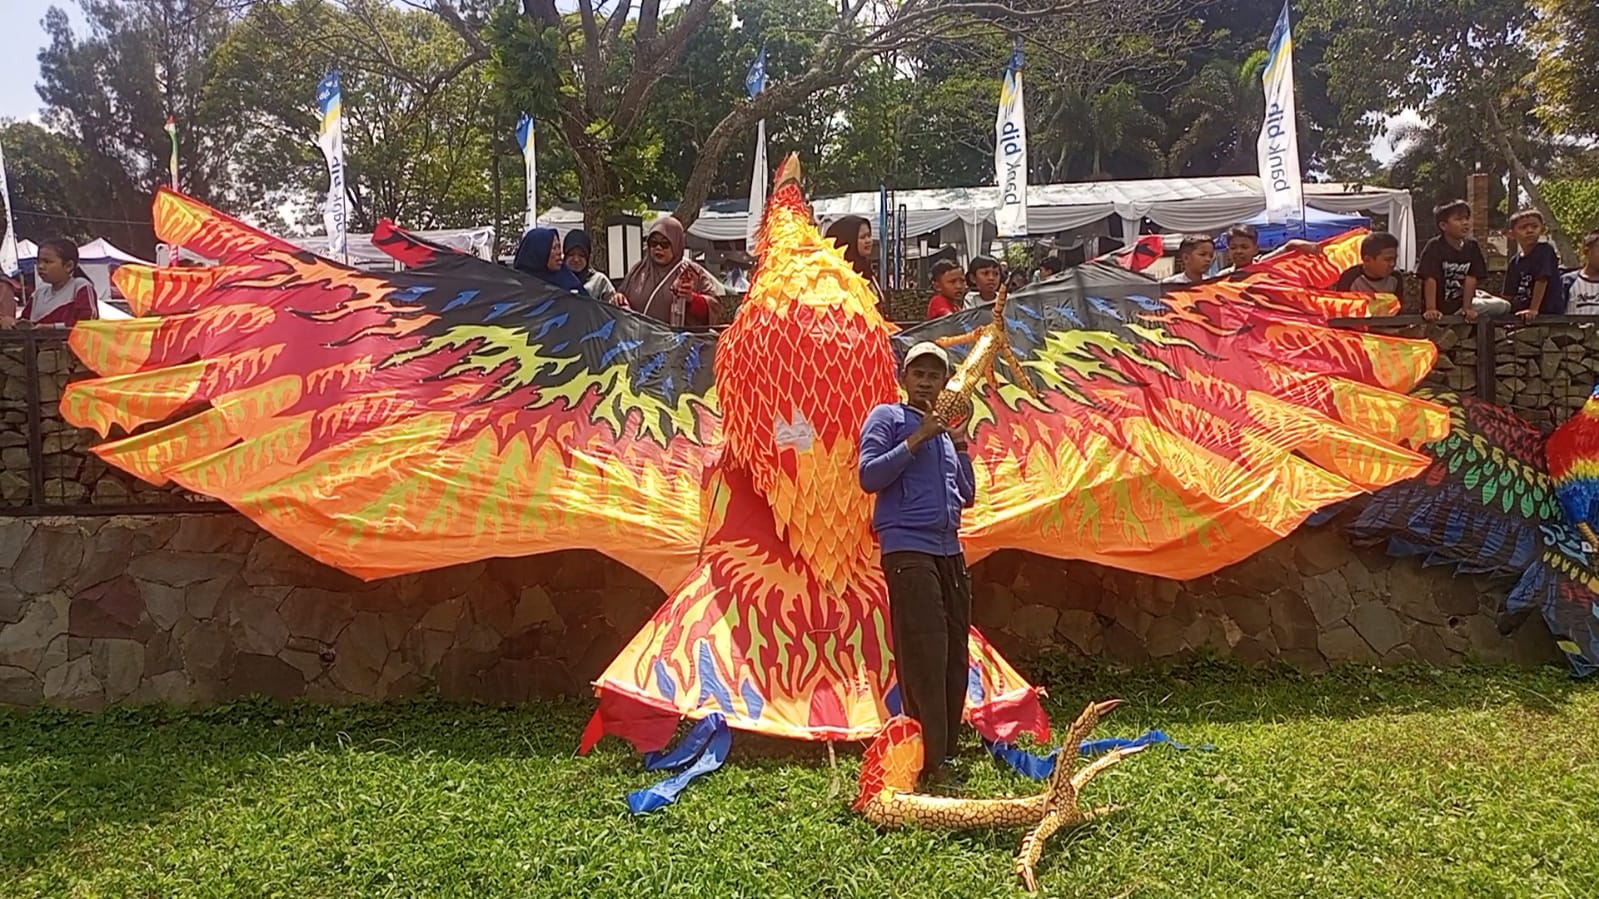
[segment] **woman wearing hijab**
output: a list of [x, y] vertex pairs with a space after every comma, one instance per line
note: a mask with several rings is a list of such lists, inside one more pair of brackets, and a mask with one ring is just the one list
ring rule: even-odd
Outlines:
[[589, 297], [581, 280], [566, 266], [558, 232], [551, 228], [534, 228], [526, 232], [519, 245], [513, 263], [515, 269], [565, 291]]
[[865, 217], [850, 215], [839, 219], [826, 231], [826, 236], [844, 251], [845, 258], [867, 282], [876, 298], [879, 309], [886, 314], [885, 297], [872, 265], [873, 254], [875, 249], [871, 225]]
[[[684, 228], [676, 218], [668, 216], [662, 219], [651, 228], [646, 240], [647, 255], [628, 273], [620, 289], [626, 303], [635, 311], [673, 325], [708, 326], [720, 311], [719, 288], [705, 269], [685, 256], [686, 245]], [[675, 316], [674, 309], [681, 309]]]
[[624, 305], [614, 285], [606, 275], [590, 267], [592, 244], [590, 237], [585, 230], [577, 229], [568, 233], [564, 242], [564, 256], [567, 267], [582, 283], [586, 292], [594, 299], [614, 305]]

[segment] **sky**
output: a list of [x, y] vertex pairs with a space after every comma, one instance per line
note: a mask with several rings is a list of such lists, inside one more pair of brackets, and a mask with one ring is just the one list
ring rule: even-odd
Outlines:
[[6, 24], [11, 36], [8, 43], [12, 51], [0, 55], [0, 119], [28, 119], [37, 117], [42, 104], [34, 87], [38, 79], [37, 53], [48, 43], [41, 23], [48, 8], [54, 4], [66, 9], [75, 21], [81, 21], [75, 4], [64, 0], [0, 0], [6, 11]]

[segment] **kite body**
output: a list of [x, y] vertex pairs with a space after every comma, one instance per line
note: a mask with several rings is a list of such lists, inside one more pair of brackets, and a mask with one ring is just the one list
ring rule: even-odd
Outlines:
[[[125, 470], [222, 499], [306, 554], [369, 579], [484, 559], [576, 548], [596, 549], [652, 578], [668, 598], [596, 682], [600, 705], [584, 743], [615, 733], [648, 750], [664, 745], [683, 716], [800, 740], [866, 739], [898, 713], [886, 595], [870, 524], [871, 501], [855, 481], [858, 428], [872, 406], [896, 399], [896, 359], [912, 342], [1004, 325], [1007, 377], [975, 390], [970, 435], [979, 495], [962, 535], [971, 560], [1007, 547], [1187, 579], [1238, 561], [1285, 535], [1325, 505], [1413, 477], [1431, 462], [1417, 448], [1447, 433], [1447, 409], [1405, 394], [1428, 372], [1437, 352], [1430, 343], [1329, 329], [1327, 316], [1370, 314], [1384, 299], [1320, 290], [1318, 261], [1284, 259], [1230, 280], [1163, 295], [1150, 279], [1096, 265], [1013, 295], [1000, 316], [978, 309], [896, 334], [879, 316], [869, 288], [813, 226], [792, 166], [784, 166], [763, 226], [761, 268], [734, 324], [723, 335], [679, 333], [629, 311], [573, 296], [499, 266], [428, 245], [386, 225], [374, 242], [411, 267], [405, 272], [363, 273], [320, 259], [168, 190], [156, 196], [158, 236], [217, 262], [208, 268], [121, 268], [116, 277], [137, 318], [80, 324], [69, 342], [99, 377], [71, 384], [62, 401], [67, 420], [108, 436], [95, 452]], [[1049, 736], [1038, 693], [974, 631], [966, 718], [990, 740]], [[1327, 248], [1347, 255], [1358, 236]]]

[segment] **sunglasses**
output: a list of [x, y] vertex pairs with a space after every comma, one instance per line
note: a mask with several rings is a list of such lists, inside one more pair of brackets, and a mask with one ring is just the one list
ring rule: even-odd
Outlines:
[[669, 240], [662, 238], [651, 238], [646, 241], [646, 246], [650, 248], [657, 248], [670, 249], [672, 245]]

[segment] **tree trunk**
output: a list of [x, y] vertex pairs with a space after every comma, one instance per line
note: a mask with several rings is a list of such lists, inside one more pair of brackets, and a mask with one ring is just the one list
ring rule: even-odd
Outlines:
[[598, 271], [609, 273], [608, 257], [609, 243], [605, 228], [607, 219], [623, 211], [617, 180], [608, 159], [602, 151], [592, 146], [574, 147], [573, 154], [579, 176], [581, 205], [584, 212], [584, 227], [592, 239], [593, 247], [591, 266]]
[[1490, 133], [1492, 138], [1510, 167], [1514, 180], [1519, 181], [1533, 208], [1539, 212], [1549, 226], [1554, 243], [1562, 260], [1568, 264], [1577, 261], [1578, 257], [1568, 235], [1559, 229], [1559, 223], [1543, 196], [1541, 190], [1520, 159], [1503, 124], [1494, 97], [1483, 104], [1486, 109]]
[[503, 215], [503, 197], [501, 167], [501, 157], [498, 151], [498, 140], [492, 143], [491, 160], [492, 221], [495, 231], [492, 248], [493, 258], [497, 260], [501, 252], [501, 246], [505, 244], [506, 224]]

